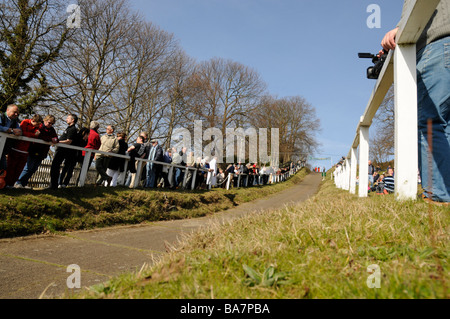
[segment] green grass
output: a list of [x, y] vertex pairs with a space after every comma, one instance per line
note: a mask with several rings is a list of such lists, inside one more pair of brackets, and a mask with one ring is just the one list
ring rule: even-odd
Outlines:
[[91, 229], [119, 225], [129, 225], [164, 220], [201, 217], [216, 212], [228, 209], [240, 204], [278, 192], [300, 182], [308, 172], [303, 169], [286, 182], [271, 185], [227, 190], [218, 188], [208, 191], [197, 190], [193, 191], [170, 190], [160, 189], [154, 190], [142, 189], [90, 187], [80, 188], [69, 188], [53, 191], [49, 190], [35, 191], [24, 189], [1, 190], [0, 195], [0, 238], [6, 238], [46, 233]]
[[[362, 199], [334, 187], [331, 181], [326, 181], [314, 198], [296, 206], [245, 217], [225, 226], [216, 226], [193, 234], [180, 244], [177, 249], [165, 255], [154, 265], [138, 272], [123, 275], [107, 283], [92, 287], [76, 298], [166, 298], [170, 299], [209, 298], [256, 298], [280, 298], [291, 299], [306, 298], [448, 298], [450, 214], [447, 207], [430, 206], [421, 200], [416, 201], [397, 202], [392, 195], [372, 196]], [[370, 289], [367, 284], [369, 265], [378, 265], [381, 272], [380, 288]]]

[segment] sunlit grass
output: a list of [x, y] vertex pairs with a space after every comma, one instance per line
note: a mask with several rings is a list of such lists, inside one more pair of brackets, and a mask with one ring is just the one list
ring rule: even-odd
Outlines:
[[[448, 298], [449, 262], [449, 235], [450, 215], [446, 207], [430, 206], [422, 201], [397, 202], [392, 195], [368, 197], [363, 199], [335, 188], [331, 181], [326, 181], [316, 196], [304, 203], [291, 207], [242, 218], [226, 226], [216, 226], [190, 235], [159, 262], [136, 273], [121, 276], [107, 284], [96, 286], [78, 297], [85, 298], [283, 298], [289, 299], [306, 298]], [[377, 265], [381, 271], [380, 288], [369, 288], [367, 282], [372, 273], [367, 270], [370, 265]]]

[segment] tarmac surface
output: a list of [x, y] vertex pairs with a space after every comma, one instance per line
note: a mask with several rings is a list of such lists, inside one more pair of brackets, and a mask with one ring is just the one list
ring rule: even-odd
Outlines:
[[[205, 217], [193, 219], [155, 222], [150, 224], [133, 226], [123, 226], [87, 231], [68, 232], [61, 235], [42, 235], [0, 240], [0, 299], [23, 299], [56, 298], [66, 293], [70, 294], [80, 292], [83, 288], [102, 283], [124, 272], [138, 271], [145, 265], [151, 265], [157, 257], [167, 252], [168, 246], [176, 246], [183, 236], [204, 227], [219, 223], [226, 223], [251, 213], [257, 213], [267, 210], [283, 208], [306, 200], [317, 193], [322, 177], [317, 173], [310, 173], [301, 183], [267, 197], [243, 204], [231, 209]], [[78, 265], [80, 272], [81, 289], [68, 287], [68, 281], [76, 283], [72, 275], [76, 273], [70, 265]]]

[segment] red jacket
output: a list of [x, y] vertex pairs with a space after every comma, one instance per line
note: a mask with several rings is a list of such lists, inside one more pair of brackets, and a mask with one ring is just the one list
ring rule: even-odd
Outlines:
[[[34, 127], [31, 123], [31, 119], [26, 119], [21, 122], [20, 127], [22, 130], [22, 136], [33, 138], [38, 138], [38, 136], [36, 136], [36, 131], [40, 128], [38, 127]], [[30, 142], [26, 141], [17, 141], [17, 142], [13, 148], [13, 149], [18, 150], [23, 152], [27, 152], [30, 145]]]
[[[91, 129], [90, 132], [88, 139], [87, 146], [86, 144], [85, 148], [98, 150], [100, 148], [101, 144], [100, 136], [99, 135], [95, 130]], [[85, 151], [84, 152], [83, 150], [82, 155], [85, 156]], [[91, 156], [94, 156], [95, 154], [96, 153], [92, 153]]]

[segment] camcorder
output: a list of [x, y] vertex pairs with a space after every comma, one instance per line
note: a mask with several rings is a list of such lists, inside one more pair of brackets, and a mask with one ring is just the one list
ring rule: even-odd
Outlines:
[[387, 51], [383, 50], [383, 54], [379, 57], [378, 58], [378, 54], [364, 53], [358, 53], [358, 57], [361, 58], [371, 58], [374, 65], [367, 68], [367, 78], [370, 79], [378, 79], [378, 78], [383, 67], [385, 61], [387, 57], [388, 53]]

